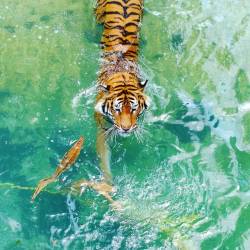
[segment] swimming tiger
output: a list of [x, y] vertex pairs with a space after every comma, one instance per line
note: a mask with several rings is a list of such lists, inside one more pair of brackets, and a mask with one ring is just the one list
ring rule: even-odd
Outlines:
[[95, 10], [97, 22], [101, 23], [104, 27], [101, 39], [102, 57], [101, 62], [101, 66], [98, 78], [98, 93], [96, 98], [95, 115], [99, 129], [97, 139], [97, 151], [100, 157], [102, 170], [106, 179], [110, 179], [111, 175], [109, 170], [108, 153], [108, 147], [104, 131], [108, 129], [105, 126], [107, 120], [112, 124], [108, 131], [114, 131], [118, 134], [124, 136], [131, 134], [138, 128], [137, 122], [139, 117], [149, 105], [149, 98], [143, 93], [148, 80], [143, 81], [138, 66], [139, 38], [139, 28], [142, 17], [143, 7], [143, 0], [97, 0], [97, 4]]
[[[109, 165], [109, 150], [106, 138], [107, 132], [115, 130], [120, 135], [128, 135], [134, 132], [138, 127], [137, 122], [139, 117], [149, 105], [149, 98], [143, 93], [148, 80], [143, 81], [139, 71], [138, 63], [139, 41], [139, 28], [142, 16], [143, 8], [143, 0], [97, 0], [97, 4], [95, 10], [97, 22], [103, 24], [104, 28], [101, 40], [102, 56], [101, 68], [99, 73], [97, 86], [98, 92], [96, 99], [95, 112], [95, 117], [98, 125], [97, 142], [97, 152], [100, 159], [100, 166], [103, 173], [103, 181], [99, 182], [82, 180], [72, 186], [76, 189], [80, 189], [87, 187], [94, 189], [111, 202], [114, 207], [118, 208], [121, 206], [113, 200], [110, 194], [114, 191], [112, 184], [112, 179]], [[79, 154], [81, 147], [73, 146], [66, 155], [62, 162], [67, 163], [65, 168], [57, 170], [51, 178], [41, 180], [33, 196], [33, 200], [42, 189], [49, 183], [56, 180], [56, 173], [60, 170], [60, 174], [67, 169], [66, 167], [74, 161]], [[75, 145], [82, 144], [83, 140], [81, 137]], [[106, 121], [111, 122], [111, 127], [107, 129]], [[67, 158], [73, 154], [75, 156], [71, 159]]]

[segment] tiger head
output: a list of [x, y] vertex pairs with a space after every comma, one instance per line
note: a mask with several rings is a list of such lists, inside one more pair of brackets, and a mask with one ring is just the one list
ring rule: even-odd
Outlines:
[[128, 135], [132, 132], [137, 128], [137, 121], [139, 116], [148, 108], [150, 100], [143, 92], [146, 85], [147, 81], [139, 84], [139, 88], [133, 85], [120, 85], [112, 88], [101, 86], [101, 98], [96, 103], [95, 110], [103, 115], [113, 124], [113, 128], [116, 129], [119, 134], [124, 135]]

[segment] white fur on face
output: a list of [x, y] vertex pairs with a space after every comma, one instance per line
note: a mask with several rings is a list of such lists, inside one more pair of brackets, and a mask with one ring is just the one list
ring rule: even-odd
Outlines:
[[103, 107], [105, 100], [104, 99], [100, 99], [95, 106], [95, 111], [99, 113], [104, 114], [103, 111]]
[[118, 101], [117, 97], [113, 103], [113, 109], [117, 111], [119, 110], [120, 112], [122, 108], [122, 101]]
[[151, 98], [145, 95], [144, 97], [145, 99], [145, 103], [147, 106], [148, 108], [151, 104]]

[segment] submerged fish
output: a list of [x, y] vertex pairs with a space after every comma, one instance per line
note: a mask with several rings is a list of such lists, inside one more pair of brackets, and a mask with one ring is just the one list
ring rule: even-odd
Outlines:
[[49, 184], [56, 181], [59, 176], [73, 164], [79, 155], [82, 148], [84, 142], [84, 138], [81, 136], [79, 139], [70, 149], [64, 156], [60, 163], [56, 169], [56, 170], [52, 176], [41, 180], [40, 181], [38, 184], [32, 197], [32, 201], [34, 201], [34, 200], [41, 191]]

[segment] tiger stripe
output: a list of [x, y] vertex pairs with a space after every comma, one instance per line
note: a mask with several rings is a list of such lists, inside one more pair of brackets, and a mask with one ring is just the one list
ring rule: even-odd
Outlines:
[[137, 60], [138, 52], [139, 38], [138, 33], [142, 14], [143, 6], [142, 8], [143, 0], [103, 0], [97, 2], [96, 15], [98, 21], [104, 24], [104, 29], [101, 41], [102, 48], [104, 52], [121, 52], [124, 56], [126, 58], [130, 60]]

